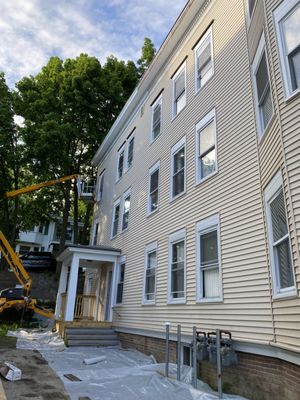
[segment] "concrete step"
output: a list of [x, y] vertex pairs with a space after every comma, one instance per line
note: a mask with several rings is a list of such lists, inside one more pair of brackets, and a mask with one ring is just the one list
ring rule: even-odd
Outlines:
[[115, 334], [107, 335], [94, 335], [88, 334], [82, 335], [72, 334], [68, 334], [67, 336], [68, 340], [83, 340], [81, 339], [88, 340], [118, 340], [118, 336]]
[[100, 346], [116, 346], [120, 345], [120, 344], [119, 340], [96, 340], [74, 339], [69, 340], [68, 338], [68, 342], [67, 342], [69, 347], [76, 346], [95, 346], [93, 347]]

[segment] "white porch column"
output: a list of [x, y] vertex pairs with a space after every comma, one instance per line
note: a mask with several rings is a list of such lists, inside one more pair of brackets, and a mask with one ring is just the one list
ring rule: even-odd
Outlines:
[[67, 283], [68, 267], [66, 262], [64, 261], [62, 265], [62, 267], [60, 277], [58, 290], [56, 303], [55, 314], [55, 318], [58, 319], [60, 314], [61, 314], [61, 309], [62, 299], [61, 294], [65, 292], [66, 291]]
[[116, 299], [116, 294], [117, 276], [118, 264], [117, 262], [113, 262], [112, 265], [112, 279], [111, 286], [112, 284], [111, 293], [110, 305], [109, 316], [109, 320], [112, 321], [113, 319], [113, 306], [115, 305]]
[[74, 317], [74, 313], [75, 303], [77, 288], [78, 275], [79, 265], [79, 257], [76, 255], [74, 255], [72, 261], [70, 271], [69, 282], [66, 300], [65, 321], [73, 321]]

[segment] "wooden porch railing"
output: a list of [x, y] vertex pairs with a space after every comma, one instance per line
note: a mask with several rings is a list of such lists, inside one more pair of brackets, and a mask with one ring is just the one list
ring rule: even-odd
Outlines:
[[94, 295], [77, 295], [76, 298], [75, 304], [74, 319], [94, 319], [95, 315], [96, 307], [96, 296]]

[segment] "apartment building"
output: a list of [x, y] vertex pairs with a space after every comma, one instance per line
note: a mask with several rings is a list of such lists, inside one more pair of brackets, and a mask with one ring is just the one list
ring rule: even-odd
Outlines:
[[[223, 377], [231, 390], [253, 399], [298, 399], [300, 391], [300, 310], [299, 288], [300, 192], [300, 0], [189, 0], [130, 98], [95, 155], [92, 164], [98, 168], [97, 190], [91, 242], [105, 256], [97, 258], [102, 272], [98, 274], [97, 320], [112, 321], [124, 346], [136, 347], [163, 360], [165, 322], [171, 322], [172, 356], [175, 360], [176, 326], [181, 323], [184, 342], [182, 348], [185, 364], [190, 362], [190, 339], [193, 325], [202, 331], [214, 331], [218, 328], [230, 331], [238, 354], [238, 366], [225, 369]], [[199, 375], [206, 381], [214, 385], [214, 368], [207, 362], [200, 362]], [[71, 253], [77, 254], [76, 269], [79, 264], [79, 249], [71, 249], [66, 255], [66, 261]], [[91, 246], [83, 252], [97, 253]], [[72, 318], [71, 300], [67, 320]], [[67, 284], [61, 283], [61, 294]], [[75, 272], [70, 282], [76, 283]]]

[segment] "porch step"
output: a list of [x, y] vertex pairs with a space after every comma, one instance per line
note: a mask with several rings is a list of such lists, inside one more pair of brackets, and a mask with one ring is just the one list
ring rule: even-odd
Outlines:
[[120, 343], [117, 335], [113, 329], [103, 328], [85, 328], [67, 327], [65, 332], [68, 346], [115, 346], [120, 345]]

